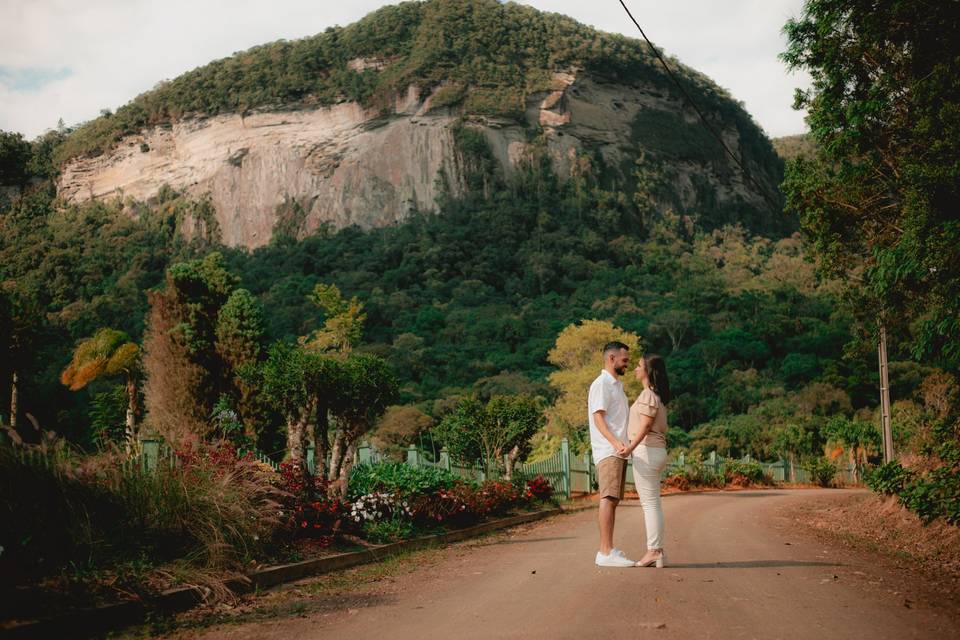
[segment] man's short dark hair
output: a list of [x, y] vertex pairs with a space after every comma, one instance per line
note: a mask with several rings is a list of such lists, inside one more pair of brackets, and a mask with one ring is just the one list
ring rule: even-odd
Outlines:
[[613, 352], [618, 352], [623, 349], [629, 351], [629, 347], [625, 344], [621, 342], [617, 341], [611, 341], [604, 346], [602, 352], [605, 359], [607, 354]]

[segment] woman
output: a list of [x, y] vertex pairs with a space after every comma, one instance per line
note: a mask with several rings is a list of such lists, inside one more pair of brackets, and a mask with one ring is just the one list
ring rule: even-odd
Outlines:
[[635, 565], [643, 567], [655, 565], [658, 569], [664, 567], [663, 534], [664, 522], [660, 498], [660, 476], [666, 464], [667, 405], [670, 400], [670, 388], [664, 361], [660, 356], [652, 355], [641, 358], [635, 370], [636, 377], [645, 387], [629, 411], [628, 436], [631, 440], [626, 452], [632, 454], [633, 473], [636, 486], [644, 513], [647, 536], [647, 552]]

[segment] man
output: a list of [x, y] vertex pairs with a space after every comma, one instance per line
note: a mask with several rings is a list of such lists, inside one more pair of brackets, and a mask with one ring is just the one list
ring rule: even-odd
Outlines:
[[629, 361], [629, 348], [623, 343], [614, 341], [607, 344], [603, 349], [604, 368], [591, 385], [588, 400], [588, 415], [593, 459], [597, 469], [600, 502], [599, 511], [600, 546], [596, 558], [596, 565], [606, 567], [631, 567], [636, 564], [613, 546], [613, 536], [616, 506], [623, 498], [626, 475], [628, 438], [627, 433], [629, 406], [620, 377], [626, 372]]

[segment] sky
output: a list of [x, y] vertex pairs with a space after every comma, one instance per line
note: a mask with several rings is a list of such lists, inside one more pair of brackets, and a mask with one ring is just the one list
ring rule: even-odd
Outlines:
[[[333, 25], [345, 26], [388, 2], [379, 0], [29, 0], [0, 0], [0, 130], [21, 132], [29, 140], [56, 126], [60, 118], [69, 126], [97, 117], [102, 109], [114, 110], [158, 83], [206, 63], [269, 41], [314, 35]], [[804, 0], [624, 0], [655, 46], [705, 74], [740, 101], [770, 137], [806, 132], [803, 114], [792, 109], [794, 90], [810, 83], [805, 73], [789, 73], [776, 56], [786, 47], [781, 28], [788, 18], [799, 15]], [[640, 38], [617, 0], [520, 0], [543, 11], [562, 13], [602, 30]]]

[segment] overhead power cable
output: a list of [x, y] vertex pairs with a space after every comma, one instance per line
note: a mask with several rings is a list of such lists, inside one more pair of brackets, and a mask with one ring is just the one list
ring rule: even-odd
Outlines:
[[740, 159], [726, 144], [718, 132], [710, 123], [688, 93], [680, 81], [669, 67], [659, 51], [648, 38], [640, 25], [634, 17], [623, 0], [619, 0], [621, 5], [652, 51], [659, 60], [669, 76], [676, 85], [687, 102], [697, 114], [700, 120], [740, 169], [742, 174], [755, 186], [760, 194], [775, 211], [779, 210], [783, 207], [775, 199], [771, 198], [767, 191], [744, 166]]

